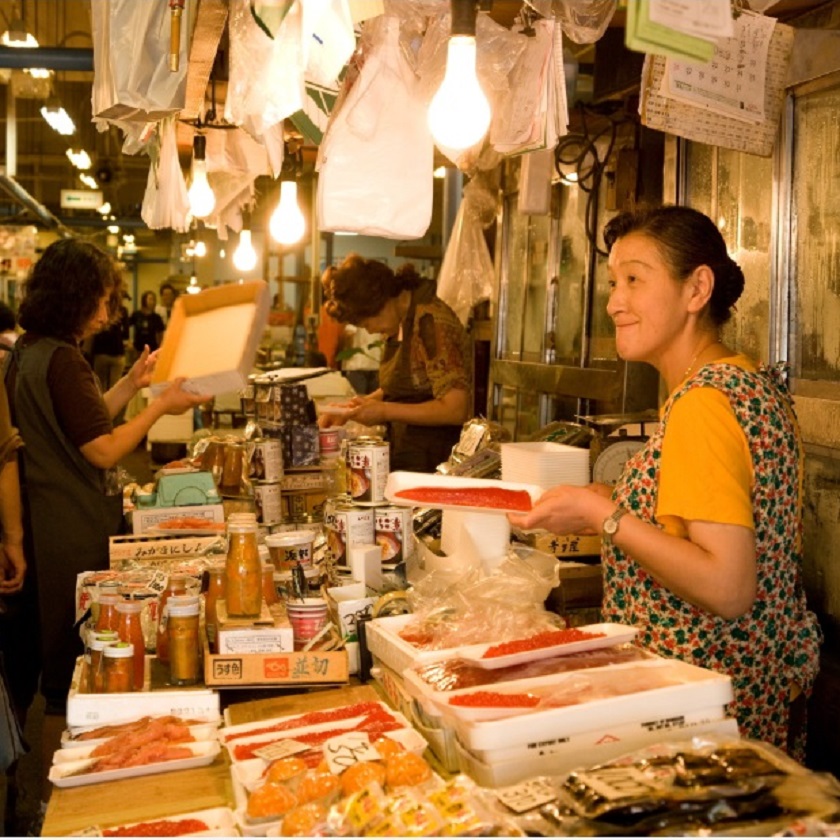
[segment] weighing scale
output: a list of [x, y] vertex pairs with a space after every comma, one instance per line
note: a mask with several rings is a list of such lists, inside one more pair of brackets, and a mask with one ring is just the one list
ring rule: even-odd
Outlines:
[[[646, 427], [659, 422], [658, 411], [648, 410], [643, 412], [608, 415], [584, 415], [577, 418], [593, 431], [590, 447], [590, 462], [592, 469], [592, 478], [595, 483], [615, 484], [628, 460], [642, 447], [649, 437]], [[630, 435], [624, 427], [634, 425], [639, 426], [639, 435]]]

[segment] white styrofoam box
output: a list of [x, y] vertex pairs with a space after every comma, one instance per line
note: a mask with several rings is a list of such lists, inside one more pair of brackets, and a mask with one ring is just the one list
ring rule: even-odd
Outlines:
[[450, 773], [457, 773], [460, 768], [460, 760], [456, 745], [457, 739], [455, 733], [451, 728], [431, 725], [429, 721], [421, 714], [414, 714], [413, 724], [416, 729], [428, 743], [429, 747], [445, 770]]
[[217, 636], [218, 640], [219, 654], [260, 654], [289, 652], [294, 650], [293, 629], [289, 626], [270, 626], [272, 627], [224, 628], [219, 628]]
[[467, 774], [483, 787], [493, 788], [509, 786], [535, 776], [564, 774], [579, 767], [585, 767], [616, 758], [622, 755], [652, 744], [667, 741], [688, 739], [695, 736], [712, 734], [727, 737], [739, 738], [737, 722], [730, 717], [673, 727], [663, 730], [639, 730], [634, 737], [612, 738], [601, 729], [596, 730], [584, 739], [583, 734], [575, 736], [564, 749], [549, 753], [533, 755], [529, 752], [516, 759], [493, 763], [484, 762], [465, 748], [456, 738], [455, 747], [458, 756], [460, 771]]
[[192, 437], [194, 430], [194, 419], [192, 410], [179, 415], [163, 415], [151, 426], [147, 434], [148, 443], [161, 442], [188, 442]]
[[590, 482], [589, 450], [564, 444], [546, 441], [511, 443], [500, 444], [502, 480], [507, 481], [531, 483], [547, 489], [558, 484], [566, 484], [584, 486]]
[[516, 681], [514, 691], [521, 692], [550, 686], [563, 687], [564, 683], [585, 678], [595, 686], [607, 688], [630, 678], [630, 670], [650, 672], [650, 676], [664, 678], [675, 684], [580, 703], [576, 705], [544, 709], [497, 720], [469, 723], [456, 714], [457, 707], [441, 707], [445, 720], [456, 729], [460, 741], [468, 750], [492, 750], [589, 731], [597, 727], [606, 727], [653, 719], [664, 719], [702, 709], [722, 707], [733, 699], [731, 680], [729, 676], [673, 659], [658, 659], [647, 662], [562, 674], [552, 678], [539, 678]]
[[135, 720], [145, 715], [174, 715], [190, 719], [214, 720], [220, 717], [220, 702], [218, 693], [202, 685], [183, 688], [121, 693], [80, 693], [83, 668], [83, 657], [78, 657], [67, 701], [66, 721], [69, 728], [117, 724]]
[[399, 637], [398, 632], [415, 620], [416, 616], [409, 614], [372, 619], [366, 624], [366, 641], [370, 653], [399, 675], [408, 666], [455, 657], [457, 649], [435, 650], [420, 650]]
[[[206, 505], [188, 505], [169, 507], [136, 508], [131, 514], [132, 520], [132, 530], [134, 534], [141, 534], [146, 532], [151, 528], [158, 527], [169, 520], [185, 517], [205, 519], [209, 522], [223, 525], [225, 521], [224, 506], [220, 504], [210, 504]], [[217, 537], [222, 534], [223, 530], [207, 531]]]

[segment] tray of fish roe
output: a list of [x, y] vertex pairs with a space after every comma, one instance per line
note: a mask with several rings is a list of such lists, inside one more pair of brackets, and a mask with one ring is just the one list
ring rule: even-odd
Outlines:
[[198, 811], [178, 814], [165, 817], [118, 825], [95, 827], [96, 835], [103, 837], [180, 837], [187, 836], [210, 837], [236, 837], [237, 830], [233, 812], [230, 808], [219, 807]]
[[481, 644], [462, 647], [457, 650], [457, 656], [478, 667], [494, 669], [552, 657], [619, 645], [633, 640], [638, 632], [637, 628], [631, 626], [611, 623], [601, 623], [571, 628], [542, 631], [527, 637], [494, 644]]
[[79, 746], [63, 747], [55, 752], [48, 779], [58, 787], [72, 787], [209, 765], [220, 751], [219, 739], [198, 740], [185, 723], [162, 723], [157, 719], [149, 718], [131, 730], [117, 734], [95, 743], [83, 743]]
[[[196, 741], [215, 740], [222, 719], [217, 716], [210, 718], [185, 718], [173, 715], [161, 715], [159, 716], [148, 716], [120, 723], [91, 727], [77, 727], [65, 730], [61, 737], [61, 748], [93, 747], [116, 736], [127, 737], [144, 730], [146, 737], [168, 733], [175, 738], [178, 734], [189, 735]], [[186, 728], [186, 732], [179, 732], [180, 727]]]

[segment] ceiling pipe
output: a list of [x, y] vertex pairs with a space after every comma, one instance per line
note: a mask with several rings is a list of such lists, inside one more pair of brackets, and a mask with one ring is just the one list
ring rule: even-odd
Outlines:
[[94, 71], [93, 56], [93, 50], [84, 48], [64, 48], [42, 47], [25, 49], [0, 46], [0, 68], [22, 69], [35, 67], [59, 71]]
[[25, 208], [32, 212], [45, 227], [55, 231], [64, 238], [70, 238], [74, 236], [73, 232], [67, 227], [42, 204], [38, 201], [15, 180], [4, 174], [0, 174], [0, 188], [13, 198]]

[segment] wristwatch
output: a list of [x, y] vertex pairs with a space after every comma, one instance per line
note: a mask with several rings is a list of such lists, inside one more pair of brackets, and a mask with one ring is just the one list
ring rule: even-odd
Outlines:
[[602, 527], [602, 535], [604, 543], [608, 546], [612, 544], [612, 537], [617, 533], [621, 518], [629, 512], [629, 511], [619, 506], [613, 513], [604, 520]]

